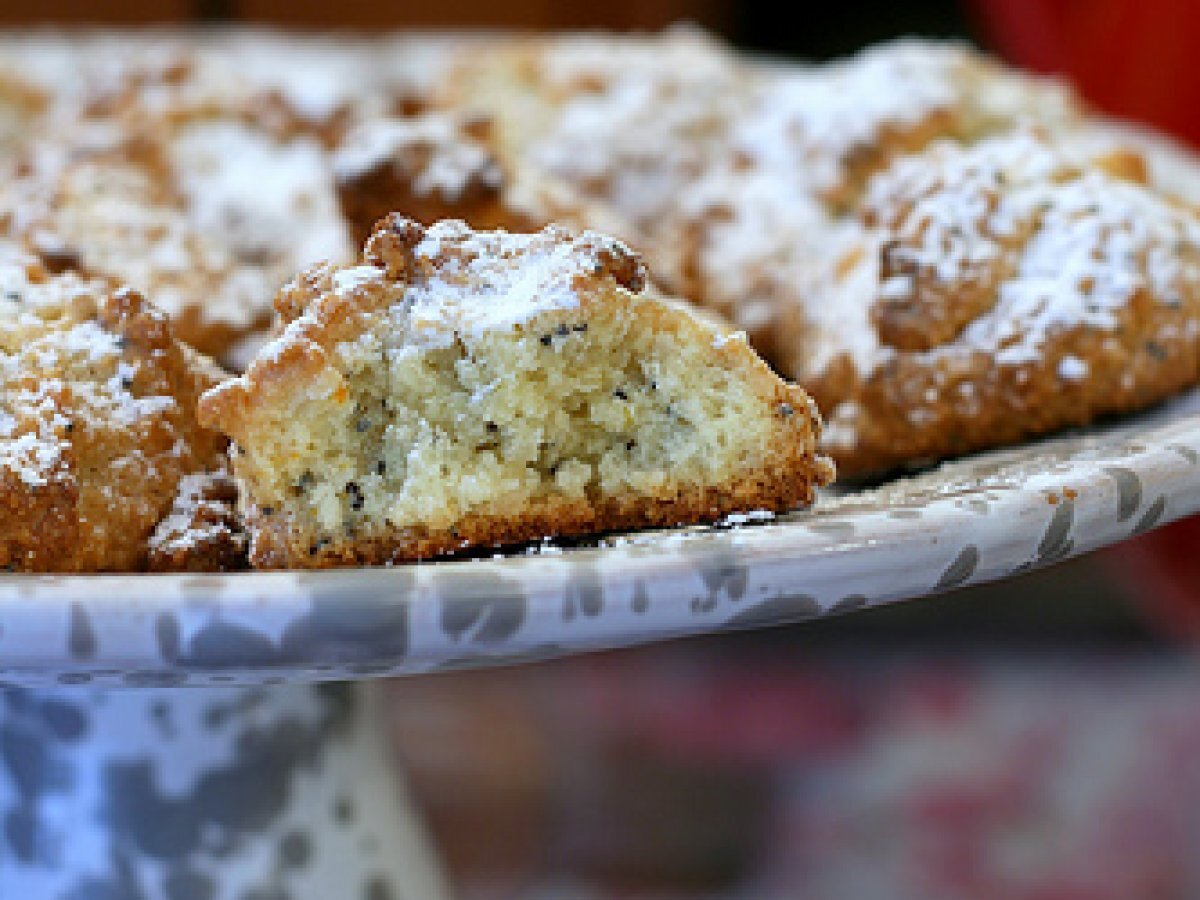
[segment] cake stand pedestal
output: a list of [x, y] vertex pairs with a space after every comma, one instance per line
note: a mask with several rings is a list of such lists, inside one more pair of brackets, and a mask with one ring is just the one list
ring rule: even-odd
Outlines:
[[387, 747], [382, 706], [372, 682], [228, 687], [120, 688], [0, 688], [0, 897], [25, 900], [439, 900], [450, 895]]

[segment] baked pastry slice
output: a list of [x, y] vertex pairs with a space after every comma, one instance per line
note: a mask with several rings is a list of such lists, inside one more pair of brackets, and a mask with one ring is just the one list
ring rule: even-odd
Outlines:
[[218, 467], [224, 458], [225, 439], [197, 425], [194, 407], [200, 393], [221, 379], [213, 366], [174, 340], [166, 318], [129, 289], [115, 290], [72, 274], [53, 275], [19, 249], [0, 247], [0, 570], [77, 572], [138, 570], [146, 566], [150, 533], [171, 508], [179, 482], [187, 475]]
[[1137, 180], [1146, 172], [1133, 155], [1112, 153], [1092, 163], [1078, 163], [1035, 133], [1017, 132], [966, 148], [946, 142], [898, 162], [872, 181], [858, 218], [840, 229], [784, 316], [783, 370], [811, 390], [829, 420], [824, 443], [845, 476], [872, 474], [1019, 441], [1151, 404], [1200, 380], [1200, 220], [1193, 208], [1159, 195]]
[[201, 421], [232, 436], [254, 565], [315, 567], [400, 561], [551, 536], [714, 520], [733, 511], [789, 509], [813, 502], [815, 488], [831, 480], [831, 466], [815, 452], [820, 420], [805, 393], [775, 377], [738, 334], [726, 333], [645, 292], [642, 264], [624, 245], [591, 232], [575, 238], [554, 227], [532, 235], [474, 231], [452, 220], [427, 228], [395, 215], [379, 224], [356, 267], [314, 266], [281, 293], [276, 305], [286, 325], [243, 374], [206, 393], [199, 406]]

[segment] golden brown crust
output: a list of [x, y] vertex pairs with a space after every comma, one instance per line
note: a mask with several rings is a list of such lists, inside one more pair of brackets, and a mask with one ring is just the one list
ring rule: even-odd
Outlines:
[[904, 351], [924, 351], [954, 341], [970, 323], [993, 308], [997, 299], [997, 286], [1017, 274], [1021, 250], [1036, 228], [1032, 215], [1017, 222], [1006, 221], [998, 232], [989, 221], [999, 206], [1003, 185], [983, 185], [975, 196], [980, 213], [962, 227], [975, 230], [989, 242], [989, 254], [981, 259], [970, 259], [961, 264], [950, 280], [942, 272], [952, 248], [935, 257], [922, 253], [929, 225], [905, 226], [923, 213], [917, 209], [919, 202], [948, 188], [940, 179], [934, 178], [917, 197], [902, 196], [881, 210], [868, 203], [858, 212], [867, 227], [881, 229], [890, 236], [879, 248], [879, 282], [902, 287], [878, 294], [871, 306], [870, 318], [882, 344]]
[[[1141, 293], [1121, 315], [1114, 335], [1082, 330], [1071, 331], [1048, 341], [1037, 360], [1013, 366], [997, 366], [992, 354], [978, 353], [930, 361], [899, 354], [876, 371], [853, 392], [854, 413], [846, 421], [856, 432], [852, 450], [830, 447], [844, 479], [874, 474], [1019, 442], [1066, 428], [1086, 426], [1100, 417], [1138, 411], [1200, 381], [1200, 357], [1194, 341], [1163, 338], [1164, 334], [1185, 333], [1195, 314], [1167, 308]], [[1062, 377], [1067, 367], [1081, 363], [1089, 372], [1084, 379]], [[827, 401], [834, 410], [842, 397], [830, 396]], [[814, 385], [814, 395], [829, 393]]]
[[873, 175], [885, 169], [895, 159], [921, 150], [937, 140], [951, 137], [962, 139], [968, 137], [969, 131], [965, 116], [960, 110], [934, 109], [914, 123], [882, 122], [871, 139], [854, 144], [846, 149], [836, 161], [840, 176], [821, 192], [822, 199], [834, 213], [843, 214], [855, 211], [868, 183]]
[[0, 567], [20, 571], [131, 571], [145, 567], [148, 536], [170, 507], [178, 482], [185, 474], [220, 465], [226, 440], [196, 424], [194, 409], [198, 397], [214, 380], [207, 367], [198, 365], [174, 339], [166, 319], [131, 290], [105, 292], [101, 285], [81, 282], [71, 276], [53, 276], [31, 263], [28, 270], [32, 290], [54, 291], [60, 282], [66, 303], [35, 325], [15, 311], [4, 326], [15, 328], [13, 345], [0, 340], [4, 376], [0, 380], [0, 420], [6, 423], [0, 442]]
[[455, 199], [448, 199], [438, 194], [422, 194], [414, 191], [410, 180], [398, 177], [394, 169], [387, 165], [338, 180], [338, 196], [343, 214], [350, 225], [353, 240], [360, 245], [374, 230], [374, 225], [392, 212], [400, 213], [424, 224], [432, 224], [443, 219], [460, 219], [477, 228], [484, 229], [502, 228], [514, 231], [525, 230], [533, 224], [506, 206], [498, 187], [478, 181], [471, 181]]

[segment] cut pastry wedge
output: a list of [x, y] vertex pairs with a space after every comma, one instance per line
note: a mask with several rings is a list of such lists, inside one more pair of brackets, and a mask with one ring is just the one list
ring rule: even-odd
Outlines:
[[356, 267], [314, 266], [285, 288], [276, 301], [283, 329], [242, 374], [203, 395], [200, 420], [230, 435], [255, 566], [310, 567], [389, 563], [558, 536], [714, 521], [734, 512], [790, 510], [813, 502], [816, 488], [832, 480], [832, 465], [816, 452], [821, 422], [807, 394], [775, 376], [743, 339], [646, 290], [642, 261], [621, 243], [594, 233], [573, 236], [553, 226], [533, 235], [474, 231], [454, 220], [426, 227], [395, 215], [380, 222]]

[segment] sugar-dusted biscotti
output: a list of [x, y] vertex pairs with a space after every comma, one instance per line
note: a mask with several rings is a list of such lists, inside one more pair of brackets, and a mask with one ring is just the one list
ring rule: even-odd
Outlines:
[[395, 215], [379, 224], [356, 267], [314, 266], [286, 288], [276, 301], [283, 329], [245, 371], [202, 396], [200, 421], [231, 436], [254, 565], [319, 567], [393, 562], [553, 536], [709, 521], [737, 511], [790, 509], [812, 503], [816, 487], [832, 479], [832, 466], [816, 453], [820, 419], [806, 394], [776, 377], [743, 340], [645, 291], [642, 262], [621, 243], [591, 232], [576, 237], [552, 227], [535, 234], [476, 232], [454, 220], [427, 227]]

